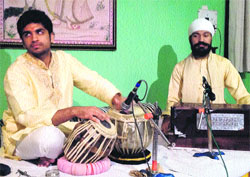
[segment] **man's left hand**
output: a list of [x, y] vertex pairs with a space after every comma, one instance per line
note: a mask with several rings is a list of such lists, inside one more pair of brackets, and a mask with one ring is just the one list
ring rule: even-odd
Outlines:
[[117, 110], [121, 110], [121, 105], [125, 100], [125, 98], [120, 94], [122, 93], [118, 93], [112, 98], [112, 102], [113, 108], [115, 108]]
[[164, 115], [163, 118], [164, 116], [161, 128], [161, 130], [166, 136], [170, 130], [170, 116], [168, 115]]

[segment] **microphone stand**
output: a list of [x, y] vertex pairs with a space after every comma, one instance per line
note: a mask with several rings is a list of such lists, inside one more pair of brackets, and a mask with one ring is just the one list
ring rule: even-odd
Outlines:
[[[158, 170], [157, 171], [158, 167], [157, 158], [158, 142], [158, 136], [159, 134], [156, 128], [154, 128], [153, 142], [152, 147], [152, 166], [151, 170], [152, 174], [157, 174]], [[151, 117], [150, 119], [152, 123], [153, 122], [155, 123], [154, 126], [155, 127], [157, 126], [158, 127], [159, 118], [162, 112], [160, 108], [159, 108], [157, 103], [155, 104], [156, 108], [153, 113], [153, 121]], [[140, 103], [139, 104], [140, 106]]]
[[[163, 132], [161, 130], [158, 125], [158, 120], [157, 123], [151, 118], [149, 120], [153, 125], [153, 126], [158, 134], [162, 137], [165, 142], [166, 142], [167, 146], [171, 146], [169, 145], [173, 146], [165, 136]], [[152, 112], [153, 116], [154, 117], [156, 117], [154, 118], [159, 120], [159, 116], [161, 115], [161, 110], [158, 106], [157, 104], [157, 110], [156, 108], [157, 112], [156, 110], [153, 114]], [[146, 115], [148, 113], [140, 102], [136, 102], [142, 109]], [[158, 114], [159, 112], [160, 110], [160, 114]]]
[[[153, 138], [152, 153], [152, 167], [151, 171], [147, 171], [148, 176], [153, 177], [157, 174], [158, 174], [158, 165], [157, 160], [158, 142], [158, 135], [160, 135], [166, 143], [168, 147], [169, 146], [171, 145], [173, 146], [165, 136], [161, 130], [158, 125], [159, 119], [160, 115], [161, 117], [162, 112], [157, 102], [154, 104], [155, 108], [153, 112], [152, 111], [153, 119], [151, 116], [148, 120], [153, 124], [154, 132]], [[145, 109], [143, 105], [137, 100], [137, 97], [135, 97], [135, 101], [141, 108], [144, 112], [146, 114], [148, 113]], [[171, 174], [164, 174], [167, 175], [169, 177], [173, 177], [173, 175]], [[163, 173], [160, 174], [164, 175]]]
[[215, 159], [219, 160], [218, 155], [224, 155], [224, 152], [219, 152], [221, 153], [215, 152], [213, 152], [213, 148], [212, 133], [212, 129], [211, 112], [211, 100], [209, 95], [210, 93], [206, 88], [203, 93], [203, 107], [204, 109], [202, 113], [201, 114], [200, 121], [201, 121], [203, 117], [202, 115], [204, 115], [204, 116], [207, 121], [207, 126], [208, 144], [208, 148], [209, 152], [200, 153], [196, 153], [192, 156], [196, 157], [207, 156], [213, 159]]

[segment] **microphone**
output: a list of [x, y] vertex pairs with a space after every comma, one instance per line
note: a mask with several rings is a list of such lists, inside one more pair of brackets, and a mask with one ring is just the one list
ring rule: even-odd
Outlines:
[[121, 107], [122, 111], [125, 111], [129, 109], [130, 107], [131, 102], [133, 101], [136, 95], [137, 91], [137, 90], [140, 86], [141, 85], [141, 81], [142, 80], [138, 81], [133, 89], [129, 94], [126, 100], [122, 103]]
[[215, 99], [215, 95], [212, 91], [212, 89], [210, 85], [208, 83], [205, 77], [203, 76], [202, 75], [203, 81], [203, 87], [204, 87], [206, 92], [207, 92], [209, 97], [211, 101], [214, 101]]

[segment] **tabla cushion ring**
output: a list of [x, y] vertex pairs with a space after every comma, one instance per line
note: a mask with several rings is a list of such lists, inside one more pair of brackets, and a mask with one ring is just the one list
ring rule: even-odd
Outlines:
[[94, 163], [84, 163], [86, 164], [79, 163], [75, 163], [68, 161], [64, 156], [60, 158], [59, 158], [57, 162], [57, 166], [58, 168], [61, 172], [76, 176], [81, 176], [94, 175], [102, 173], [108, 171], [111, 165], [109, 157], [108, 159], [107, 157]]

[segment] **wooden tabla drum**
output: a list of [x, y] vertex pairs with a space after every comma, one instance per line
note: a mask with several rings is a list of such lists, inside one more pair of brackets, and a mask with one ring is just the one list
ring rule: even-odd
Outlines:
[[112, 152], [116, 140], [117, 134], [116, 128], [111, 121], [101, 121], [101, 123], [97, 123], [90, 120], [84, 120], [78, 123], [77, 123], [74, 129], [67, 139], [63, 147], [64, 153], [65, 158], [69, 161], [75, 163], [93, 163], [106, 157]]
[[[139, 164], [145, 162], [143, 151], [145, 151], [148, 161], [151, 156], [150, 152], [146, 149], [152, 141], [154, 129], [152, 127], [150, 121], [145, 119], [143, 110], [139, 106], [135, 105], [134, 108], [134, 114], [138, 125], [139, 133], [135, 123], [135, 120], [132, 113], [124, 114], [112, 108], [108, 110], [107, 114], [110, 116], [111, 120], [115, 125], [117, 132], [117, 137], [114, 149], [110, 156], [109, 155], [110, 159], [119, 163], [128, 164]], [[139, 134], [140, 131], [143, 143], [143, 147], [141, 146], [141, 142]]]

